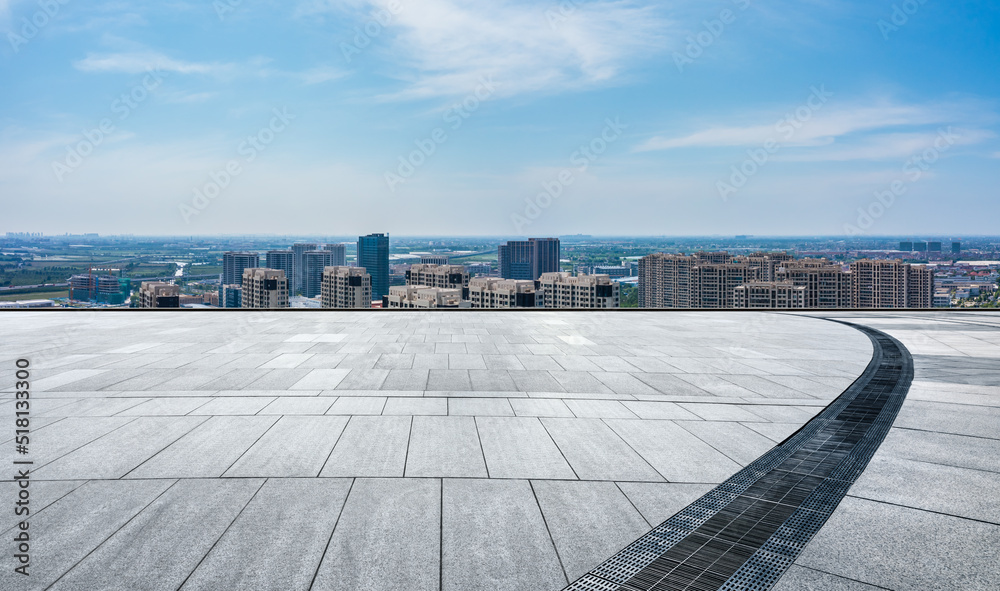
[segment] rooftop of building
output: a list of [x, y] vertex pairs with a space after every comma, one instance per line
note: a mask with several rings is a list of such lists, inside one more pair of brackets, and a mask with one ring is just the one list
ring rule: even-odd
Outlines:
[[[16, 358], [32, 360], [32, 584], [41, 589], [562, 589], [797, 434], [862, 376], [877, 350], [866, 333], [820, 316], [872, 327], [898, 339], [911, 354], [915, 376], [902, 408], [866, 470], [777, 584], [777, 589], [990, 589], [999, 584], [993, 556], [1000, 545], [1000, 512], [994, 500], [1000, 479], [1000, 316], [978, 313], [857, 313], [808, 314], [676, 312], [490, 312], [485, 313], [249, 312], [7, 312], [0, 314], [0, 406], [13, 412]], [[20, 588], [11, 568], [3, 570], [0, 588]], [[2, 445], [3, 461], [16, 460], [10, 439]], [[1, 481], [4, 498], [14, 498], [15, 482]]]

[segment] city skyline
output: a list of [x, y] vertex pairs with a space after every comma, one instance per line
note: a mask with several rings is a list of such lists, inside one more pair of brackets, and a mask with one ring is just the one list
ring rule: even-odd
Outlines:
[[[355, 228], [377, 228], [390, 234], [559, 235], [579, 233], [610, 235], [810, 234], [825, 235], [985, 234], [1000, 210], [994, 191], [1000, 173], [995, 40], [998, 12], [982, 5], [920, 4], [907, 13], [891, 2], [755, 3], [745, 0], [673, 3], [585, 1], [540, 6], [512, 0], [478, 6], [447, 0], [425, 3], [418, 12], [396, 2], [171, 3], [170, 7], [135, 1], [89, 5], [59, 4], [51, 17], [36, 2], [10, 0], [0, 3], [0, 72], [9, 83], [0, 99], [0, 185], [8, 230], [192, 235], [277, 232], [356, 234]], [[41, 13], [44, 27], [24, 26]]]

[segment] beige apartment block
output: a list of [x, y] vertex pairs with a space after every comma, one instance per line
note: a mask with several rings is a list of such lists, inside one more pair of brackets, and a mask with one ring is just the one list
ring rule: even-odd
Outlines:
[[372, 305], [372, 285], [371, 276], [364, 267], [335, 266], [324, 268], [321, 295], [322, 307], [332, 309], [369, 309]]
[[481, 309], [531, 308], [536, 307], [536, 286], [534, 281], [526, 280], [513, 280], [485, 277], [478, 277], [470, 280], [469, 287], [469, 300], [472, 308]]
[[463, 289], [469, 287], [470, 276], [466, 268], [461, 265], [447, 265], [413, 264], [406, 273], [406, 286], [423, 286], [448, 289]]
[[557, 309], [584, 308], [588, 309], [607, 308], [620, 308], [619, 283], [611, 281], [609, 275], [585, 275], [573, 276], [565, 272], [543, 273], [539, 281], [540, 289], [543, 293], [541, 307]]
[[242, 277], [243, 281], [242, 288], [242, 309], [281, 309], [289, 307], [289, 299], [288, 280], [283, 270], [260, 268], [244, 269]]
[[426, 286], [411, 286], [390, 286], [390, 292], [386, 299], [386, 307], [392, 309], [420, 309], [459, 308], [462, 304], [462, 289], [456, 289], [438, 288]]
[[840, 265], [831, 263], [825, 259], [803, 259], [784, 263], [775, 273], [775, 281], [790, 282], [797, 286], [802, 286], [806, 288], [806, 298], [805, 307], [812, 309], [843, 309], [851, 307], [851, 274], [844, 271]]
[[180, 308], [180, 287], [173, 284], [162, 282], [142, 282], [139, 292], [139, 307], [147, 309], [166, 308]]
[[852, 289], [851, 307], [863, 309], [928, 308], [933, 307], [934, 297], [934, 280], [933, 271], [925, 266], [916, 266], [896, 260], [864, 260], [851, 263]]
[[790, 282], [752, 282], [734, 288], [734, 307], [738, 309], [804, 309], [806, 305], [806, 298], [807, 288], [803, 286], [797, 286]]

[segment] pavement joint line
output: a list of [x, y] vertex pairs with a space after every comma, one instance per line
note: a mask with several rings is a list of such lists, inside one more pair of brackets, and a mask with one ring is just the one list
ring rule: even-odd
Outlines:
[[838, 574], [822, 570], [814, 567], [806, 566], [799, 564], [795, 564], [794, 566], [819, 573], [848, 581], [850, 581], [886, 591], [897, 591], [890, 588], [881, 586], [876, 584], [848, 577]]
[[346, 495], [330, 534], [325, 546], [322, 554], [314, 572], [308, 589], [311, 591], [314, 586], [320, 570], [327, 555], [338, 525], [342, 517], [347, 504], [353, 491], [353, 487], [358, 479], [352, 478]]
[[[926, 433], [939, 434], [960, 437], [964, 437], [976, 439], [981, 439], [989, 441], [996, 441], [1000, 440], [1000, 437], [991, 437], [946, 431], [942, 431], [927, 429], [921, 429], [910, 427], [899, 427], [893, 426], [894, 429], [917, 432]], [[915, 461], [923, 461], [921, 460], [912, 460]], [[954, 466], [958, 468], [962, 466]], [[927, 463], [934, 463], [932, 462], [924, 462]], [[942, 465], [949, 465], [947, 464], [939, 464]]]
[[45, 591], [47, 591], [57, 584], [65, 576], [82, 563], [95, 552], [140, 515], [150, 506], [163, 496], [181, 481], [178, 479], [173, 479], [174, 482], [151, 500], [127, 520], [118, 528], [93, 548], [82, 558], [71, 566], [55, 579], [52, 583], [45, 587]]
[[528, 478], [528, 484], [540, 514], [551, 544], [555, 553], [565, 580], [569, 582], [568, 574], [567, 572], [561, 555], [556, 544], [543, 509], [542, 508], [537, 496], [533, 481]]
[[[189, 429], [171, 441], [167, 443], [153, 454], [148, 457], [121, 476], [117, 478], [103, 479], [101, 480], [126, 480], [127, 476], [157, 456], [178, 441], [205, 423], [213, 417], [205, 415], [204, 419], [195, 424]], [[136, 417], [137, 420], [146, 417]]]
[[854, 499], [897, 507], [910, 510], [928, 513], [961, 520], [979, 523], [992, 526], [1000, 527], [1000, 522], [994, 522], [933, 510], [900, 503], [896, 503], [864, 496], [848, 494], [846, 496]]

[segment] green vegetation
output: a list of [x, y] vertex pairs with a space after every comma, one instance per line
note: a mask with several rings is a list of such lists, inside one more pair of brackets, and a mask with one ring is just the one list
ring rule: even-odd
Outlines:
[[3, 295], [0, 295], [0, 300], [5, 302], [26, 300], [49, 299], [68, 298], [68, 290], [56, 291], [52, 291], [50, 287], [48, 290], [44, 289], [38, 290], [19, 290], [13, 295], [3, 292]]
[[628, 285], [622, 284], [620, 294], [620, 304], [621, 308], [638, 308], [638, 285]]

